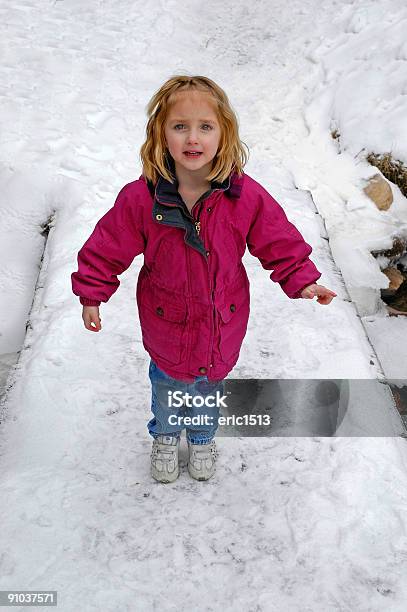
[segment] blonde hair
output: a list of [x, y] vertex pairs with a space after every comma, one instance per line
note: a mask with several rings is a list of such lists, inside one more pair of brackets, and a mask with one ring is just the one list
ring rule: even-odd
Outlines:
[[[221, 128], [221, 133], [218, 151], [213, 161], [213, 168], [205, 180], [222, 182], [227, 178], [232, 170], [241, 175], [249, 157], [249, 148], [239, 139], [238, 121], [225, 92], [214, 81], [204, 76], [194, 76], [176, 75], [167, 80], [151, 98], [146, 108], [148, 119], [146, 130], [146, 139], [140, 150], [140, 156], [143, 176], [155, 184], [160, 174], [173, 184], [175, 178], [168, 169], [166, 162], [167, 156], [170, 155], [165, 143], [164, 127], [170, 107], [176, 100], [176, 94], [183, 91], [194, 90], [209, 93], [215, 102], [217, 115]], [[247, 154], [243, 146], [248, 150]]]

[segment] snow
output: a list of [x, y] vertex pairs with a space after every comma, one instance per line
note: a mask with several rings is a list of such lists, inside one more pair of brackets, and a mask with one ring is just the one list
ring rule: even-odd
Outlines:
[[[388, 248], [395, 232], [407, 232], [407, 201], [393, 184], [394, 203], [389, 211], [380, 212], [362, 192], [366, 179], [379, 171], [363, 160], [366, 151], [388, 152], [407, 163], [405, 110], [406, 6], [399, 0], [347, 2], [303, 0], [244, 3], [203, 3], [104, 1], [94, 3], [20, 0], [0, 7], [3, 28], [0, 98], [2, 102], [0, 180], [2, 186], [0, 348], [3, 378], [14, 355], [19, 359], [10, 375], [0, 434], [2, 544], [0, 548], [0, 589], [57, 589], [59, 610], [196, 610], [299, 611], [404, 610], [406, 598], [406, 449], [387, 387], [374, 379], [406, 380], [406, 317], [389, 317], [377, 297], [388, 282], [368, 250]], [[220, 456], [217, 474], [207, 483], [193, 482], [186, 473], [186, 447], [181, 445], [182, 475], [173, 485], [159, 485], [148, 475], [151, 440], [146, 428], [150, 397], [147, 355], [142, 348], [134, 289], [143, 258], [138, 257], [122, 277], [120, 289], [101, 310], [104, 331], [95, 335], [84, 330], [78, 299], [71, 292], [70, 275], [76, 266], [76, 253], [123, 185], [141, 175], [138, 152], [143, 141], [147, 100], [167, 77], [184, 72], [209, 75], [225, 89], [239, 117], [241, 136], [252, 152], [245, 170], [273, 194], [313, 248], [312, 259], [323, 273], [319, 282], [339, 294], [328, 307], [309, 300], [289, 300], [255, 258], [244, 256], [251, 284], [251, 318], [240, 358], [230, 377], [309, 380], [344, 379], [381, 387], [371, 400], [356, 383], [351, 388], [352, 407], [335, 438], [293, 434], [289, 428], [282, 437], [218, 437]], [[44, 257], [42, 227], [51, 219]], [[336, 127], [340, 133], [340, 149], [329, 133]], [[301, 415], [301, 393], [295, 409]]]

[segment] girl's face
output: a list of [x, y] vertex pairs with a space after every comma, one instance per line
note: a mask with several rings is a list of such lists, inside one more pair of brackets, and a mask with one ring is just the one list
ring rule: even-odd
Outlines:
[[[201, 179], [209, 173], [212, 167], [212, 161], [217, 152], [220, 140], [221, 131], [215, 110], [215, 103], [210, 94], [193, 90], [178, 93], [176, 101], [170, 108], [164, 127], [165, 137], [168, 149], [175, 162], [176, 169], [181, 174], [197, 177]], [[185, 151], [198, 151], [199, 155], [187, 155]]]

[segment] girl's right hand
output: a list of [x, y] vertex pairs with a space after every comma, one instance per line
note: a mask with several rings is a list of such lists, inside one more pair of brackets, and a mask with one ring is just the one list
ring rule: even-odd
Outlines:
[[[83, 306], [82, 318], [84, 322], [86, 329], [97, 332], [101, 330], [102, 326], [101, 325], [101, 319], [99, 315], [99, 306]], [[93, 323], [95, 325], [90, 325]]]

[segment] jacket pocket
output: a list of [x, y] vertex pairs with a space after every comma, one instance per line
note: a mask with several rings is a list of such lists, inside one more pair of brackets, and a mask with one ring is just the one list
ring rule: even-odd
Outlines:
[[139, 316], [144, 346], [148, 352], [161, 358], [174, 365], [179, 364], [186, 346], [186, 331], [187, 309], [185, 300], [162, 288], [145, 281], [139, 291]]
[[219, 352], [224, 362], [227, 363], [234, 360], [238, 357], [242, 343], [246, 333], [250, 309], [250, 299], [248, 282], [244, 279], [239, 279], [239, 283], [233, 286], [227, 287], [223, 294], [223, 298], [217, 306], [217, 310], [219, 314]]

